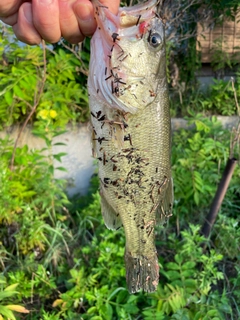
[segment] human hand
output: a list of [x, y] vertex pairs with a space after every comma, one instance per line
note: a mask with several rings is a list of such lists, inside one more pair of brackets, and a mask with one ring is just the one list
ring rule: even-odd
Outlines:
[[[94, 32], [96, 28], [96, 24], [94, 16], [92, 3], [88, 0], [31, 0], [27, 2], [24, 0], [0, 0], [0, 19], [7, 24], [11, 25], [18, 39], [29, 44], [39, 44], [42, 38], [43, 39], [51, 43], [58, 42], [61, 36], [71, 43], [77, 43], [83, 41], [86, 36], [91, 36]], [[106, 6], [115, 14], [117, 14], [120, 0], [100, 0], [101, 3]]]

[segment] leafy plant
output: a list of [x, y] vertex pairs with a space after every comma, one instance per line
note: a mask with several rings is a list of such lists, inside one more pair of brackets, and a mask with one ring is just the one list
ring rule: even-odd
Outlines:
[[[210, 92], [209, 97], [201, 102], [202, 106], [204, 110], [211, 111], [211, 113], [215, 113], [229, 116], [230, 115], [236, 115], [237, 113], [236, 106], [234, 102], [234, 92], [231, 83], [231, 81], [218, 80], [214, 80], [214, 84], [210, 87]], [[235, 88], [237, 93], [237, 97], [240, 97], [240, 93], [239, 78], [236, 82]]]
[[199, 205], [200, 201], [202, 206], [208, 207], [210, 204], [209, 195], [213, 196], [216, 189], [216, 185], [220, 178], [219, 169], [227, 160], [229, 152], [226, 141], [229, 137], [229, 134], [223, 130], [220, 123], [213, 116], [211, 120], [205, 119], [204, 121], [200, 114], [194, 119], [190, 120], [190, 124], [196, 126], [196, 131], [190, 131], [182, 130], [174, 136], [174, 145], [172, 157], [173, 161], [173, 170], [175, 190], [175, 207], [179, 214], [188, 214], [188, 209], [184, 212], [185, 208], [192, 208], [196, 205]]
[[[8, 164], [11, 157], [12, 146], [7, 141], [2, 141], [2, 172], [7, 172], [12, 178], [7, 180], [1, 179], [8, 189], [2, 189], [4, 197], [8, 194], [12, 208], [21, 208], [21, 212], [11, 209], [12, 217], [8, 224], [2, 220], [2, 247], [4, 269], [8, 268], [7, 285], [18, 283], [19, 292], [15, 297], [15, 304], [23, 302], [27, 309], [31, 309], [31, 319], [142, 319], [191, 319], [212, 318], [225, 319], [237, 313], [235, 305], [239, 297], [231, 291], [239, 286], [238, 282], [231, 280], [226, 285], [224, 268], [227, 259], [235, 259], [237, 247], [238, 231], [235, 232], [235, 241], [231, 251], [227, 253], [224, 243], [227, 236], [235, 224], [233, 210], [239, 210], [234, 193], [238, 184], [239, 171], [237, 171], [226, 201], [231, 203], [233, 209], [228, 210], [228, 206], [222, 206], [226, 216], [232, 214], [232, 220], [218, 220], [213, 238], [215, 249], [199, 233], [199, 227], [192, 224], [200, 222], [210, 201], [209, 191], [213, 194], [220, 176], [219, 172], [223, 159], [228, 157], [228, 146], [227, 140], [229, 136], [215, 119], [205, 120], [200, 116], [190, 122], [195, 125], [195, 129], [176, 132], [173, 141], [173, 167], [175, 178], [177, 219], [172, 218], [168, 227], [160, 226], [161, 235], [157, 234], [157, 244], [161, 265], [161, 279], [157, 292], [149, 295], [140, 292], [132, 297], [126, 290], [124, 259], [124, 240], [123, 229], [113, 233], [105, 228], [100, 211], [100, 201], [95, 178], [92, 193], [72, 204], [65, 203], [61, 184], [53, 179], [52, 156], [43, 157], [34, 151], [30, 152], [26, 149], [17, 148], [13, 172], [8, 169]], [[11, 194], [9, 183], [17, 180], [26, 181], [27, 190], [36, 190], [36, 194], [20, 198], [20, 193]], [[188, 184], [194, 186], [197, 175], [192, 175], [193, 170], [198, 172], [200, 178], [198, 187], [188, 194]], [[37, 178], [36, 173], [45, 171], [45, 183]], [[54, 132], [50, 125], [50, 134], [46, 140], [49, 145]], [[177, 236], [174, 231], [176, 222], [182, 229]], [[18, 260], [8, 254], [17, 251]], [[26, 171], [32, 162], [31, 175]], [[200, 193], [198, 197], [194, 196], [194, 192]], [[209, 248], [204, 250], [203, 242]], [[22, 175], [26, 175], [27, 179], [21, 179]], [[37, 187], [32, 181], [37, 181]], [[40, 194], [37, 188], [42, 188]], [[30, 319], [26, 313], [25, 319]]]
[[17, 250], [25, 254], [37, 248], [41, 251], [45, 250], [45, 246], [48, 242], [49, 224], [56, 225], [57, 220], [66, 219], [60, 212], [56, 214], [56, 210], [58, 210], [68, 203], [67, 197], [62, 189], [64, 182], [59, 180], [55, 181], [53, 175], [53, 165], [51, 161], [51, 156], [47, 157], [42, 155], [40, 151], [28, 151], [27, 146], [16, 148], [16, 152], [14, 162], [14, 171], [10, 170], [9, 165], [12, 155], [13, 148], [9, 143], [8, 138], [0, 141], [1, 170], [0, 175], [0, 179], [2, 187], [0, 191], [0, 224], [8, 229], [0, 228], [1, 239], [6, 239], [6, 231], [10, 237], [6, 242], [4, 246], [11, 248], [10, 253], [13, 249], [16, 241], [17, 246]]
[[12, 297], [16, 296], [19, 293], [15, 290], [18, 285], [19, 284], [13, 284], [9, 286], [6, 286], [6, 281], [2, 274], [0, 274], [0, 320], [1, 320], [5, 319], [2, 317], [6, 317], [6, 319], [15, 320], [16, 320], [15, 316], [13, 312], [13, 311], [26, 314], [30, 312], [24, 307], [20, 305], [10, 304], [4, 304], [12, 300]]
[[[38, 118], [51, 120], [55, 127], [63, 126], [70, 121], [86, 121], [88, 118], [88, 98], [86, 88], [80, 84], [79, 78], [82, 73], [80, 73], [83, 64], [80, 51], [80, 56], [76, 53], [74, 54], [69, 51], [59, 48], [54, 51], [49, 47], [33, 47], [25, 45], [20, 46], [14, 37], [12, 37], [11, 31], [0, 23], [0, 43], [2, 46], [1, 53], [4, 59], [0, 65], [0, 123], [1, 127], [11, 125], [17, 121], [21, 121], [31, 113], [32, 109], [37, 106], [37, 113], [31, 120]], [[86, 87], [86, 77], [82, 76], [85, 80]], [[34, 125], [38, 126], [37, 120]], [[85, 55], [83, 50], [82, 55]]]
[[232, 69], [236, 66], [237, 66], [239, 59], [239, 52], [235, 52], [234, 54], [229, 54], [228, 49], [225, 44], [226, 43], [227, 43], [226, 35], [225, 37], [220, 37], [215, 40], [213, 44], [212, 53], [211, 65], [216, 73], [220, 73], [224, 74], [224, 70], [228, 69], [226, 68]]

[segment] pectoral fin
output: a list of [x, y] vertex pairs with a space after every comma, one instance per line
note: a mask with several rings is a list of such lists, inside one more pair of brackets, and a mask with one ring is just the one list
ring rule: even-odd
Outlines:
[[106, 225], [108, 229], [115, 230], [119, 229], [122, 225], [122, 223], [120, 217], [108, 203], [103, 195], [101, 195], [101, 208], [102, 214], [105, 224]]

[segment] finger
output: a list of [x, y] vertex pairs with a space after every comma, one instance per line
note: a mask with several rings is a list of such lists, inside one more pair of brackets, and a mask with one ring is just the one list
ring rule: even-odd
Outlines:
[[33, 24], [32, 10], [32, 6], [31, 3], [24, 3], [20, 8], [18, 14], [18, 20], [16, 24], [13, 27], [14, 32], [19, 40], [29, 44], [39, 44], [41, 41], [41, 37], [38, 33]]
[[59, 9], [58, 0], [32, 0], [32, 8], [34, 25], [36, 29], [43, 39], [47, 41], [48, 42], [53, 43], [58, 42], [61, 36], [60, 26], [59, 19]]
[[25, 1], [23, 0], [3, 0], [5, 1], [0, 1], [0, 13], [1, 11], [0, 17], [7, 17], [12, 15], [17, 12], [20, 7], [20, 5]]
[[116, 15], [117, 15], [119, 8], [120, 4], [120, 0], [100, 0], [100, 1], [102, 4], [103, 5], [107, 7], [108, 7], [109, 10]]
[[93, 6], [92, 5], [89, 1], [83, 0], [82, 1], [78, 1], [74, 6], [74, 10], [78, 21], [81, 32], [84, 36], [91, 36], [94, 32], [96, 28], [96, 22], [94, 18]]
[[7, 24], [12, 26], [17, 23], [18, 17], [18, 13], [15, 13], [5, 18], [1, 18], [2, 21]]
[[71, 3], [67, 0], [59, 0], [60, 27], [62, 36], [69, 42], [72, 43], [78, 43], [84, 40], [84, 35], [81, 33], [76, 15], [74, 11], [72, 3]]

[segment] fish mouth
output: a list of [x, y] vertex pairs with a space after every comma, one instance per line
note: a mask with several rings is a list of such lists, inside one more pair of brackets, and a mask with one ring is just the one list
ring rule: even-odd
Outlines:
[[151, 9], [156, 8], [159, 1], [154, 0], [150, 0], [150, 1], [130, 7], [125, 7], [121, 9], [120, 10], [120, 27], [125, 28], [136, 26], [139, 24], [143, 23], [148, 17], [151, 13]]
[[107, 6], [102, 5], [98, 0], [92, 0], [93, 8], [94, 6], [95, 17], [98, 25], [102, 31], [111, 36], [119, 27], [123, 28], [127, 28], [135, 26], [142, 23], [150, 17], [156, 14], [156, 10], [152, 10], [158, 6], [159, 0], [149, 0], [139, 4], [129, 7], [120, 7], [117, 15], [115, 15], [109, 10]]

